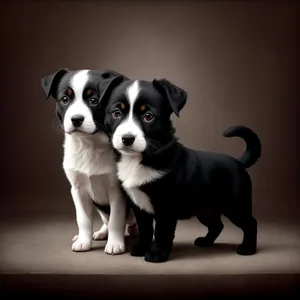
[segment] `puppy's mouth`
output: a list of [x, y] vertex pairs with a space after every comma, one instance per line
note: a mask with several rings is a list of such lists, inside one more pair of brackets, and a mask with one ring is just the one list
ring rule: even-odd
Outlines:
[[70, 131], [65, 132], [72, 135], [89, 135], [93, 134], [93, 132], [91, 133], [92, 132], [87, 132], [83, 130], [80, 129], [80, 128], [76, 128]]
[[132, 155], [140, 154], [141, 152], [134, 149], [130, 146], [123, 146], [122, 148], [116, 149], [123, 154]]

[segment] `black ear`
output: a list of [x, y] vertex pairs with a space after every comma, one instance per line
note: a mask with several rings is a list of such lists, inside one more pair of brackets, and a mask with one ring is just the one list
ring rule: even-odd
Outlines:
[[126, 80], [128, 80], [128, 78], [122, 75], [119, 75], [115, 77], [110, 77], [106, 79], [101, 80], [99, 83], [100, 99], [100, 103], [102, 103], [111, 93], [115, 87], [116, 87], [122, 82]]
[[173, 84], [166, 79], [154, 79], [152, 82], [153, 85], [161, 95], [167, 99], [173, 112], [179, 117], [179, 113], [182, 109], [186, 103], [187, 99], [187, 92]]
[[116, 71], [108, 69], [105, 69], [101, 75], [102, 78], [105, 79], [114, 79], [112, 78], [121, 76], [125, 79], [127, 80], [130, 78], [128, 78], [122, 74], [121, 74]]
[[64, 68], [63, 68], [50, 75], [46, 76], [42, 78], [41, 83], [44, 94], [47, 100], [50, 96], [55, 96], [55, 92], [57, 88], [59, 82], [62, 78], [69, 70], [70, 69]]

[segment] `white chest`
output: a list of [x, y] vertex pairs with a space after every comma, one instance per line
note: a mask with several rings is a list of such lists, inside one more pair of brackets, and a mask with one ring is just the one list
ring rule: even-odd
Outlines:
[[128, 195], [131, 199], [140, 209], [152, 214], [154, 214], [154, 209], [152, 204], [148, 196], [138, 188], [125, 188], [124, 186], [124, 188]]
[[105, 139], [105, 137], [100, 134], [96, 134], [98, 135], [83, 137], [77, 137], [66, 135], [65, 139], [64, 148], [64, 154], [63, 165], [64, 169], [72, 170], [83, 173], [89, 176], [115, 173], [116, 169], [113, 152], [109, 147], [108, 143]]
[[139, 207], [144, 210], [150, 213], [154, 213], [154, 209], [150, 200], [148, 196], [138, 188], [142, 185], [156, 180], [162, 177], [164, 173], [148, 167], [144, 166], [140, 164], [142, 157], [139, 155], [122, 155], [121, 159], [117, 166], [118, 168], [118, 177], [121, 181], [124, 188], [133, 202]]

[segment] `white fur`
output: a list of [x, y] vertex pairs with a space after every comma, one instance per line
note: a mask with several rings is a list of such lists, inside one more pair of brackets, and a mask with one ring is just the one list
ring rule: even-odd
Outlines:
[[[108, 233], [108, 240], [104, 251], [109, 254], [120, 254], [125, 252], [124, 235], [126, 220], [126, 203], [121, 192], [116, 174], [116, 168], [113, 154], [107, 143], [103, 142], [104, 137], [100, 134], [83, 136], [83, 135], [66, 134], [65, 141], [65, 152], [63, 166], [67, 177], [71, 185], [71, 192], [76, 211], [76, 215], [79, 232], [77, 237], [72, 246], [73, 251], [87, 251], [91, 249], [92, 239], [106, 238]], [[110, 204], [111, 213], [108, 219], [102, 215], [103, 225], [99, 231], [92, 233], [93, 224], [92, 219], [93, 204], [92, 201], [103, 205]]]
[[146, 148], [146, 141], [143, 132], [138, 124], [134, 119], [134, 115], [133, 112], [135, 103], [139, 95], [140, 91], [139, 83], [136, 79], [133, 84], [128, 87], [126, 91], [126, 95], [129, 102], [130, 108], [128, 116], [117, 128], [113, 135], [112, 141], [114, 148], [122, 152], [124, 148], [124, 145], [122, 141], [122, 136], [126, 134], [131, 134], [135, 136], [135, 141], [130, 147], [133, 151], [138, 152], [143, 152]]
[[72, 78], [70, 82], [70, 86], [73, 90], [75, 95], [74, 99], [68, 108], [64, 117], [64, 129], [66, 133], [72, 132], [75, 128], [71, 120], [72, 116], [80, 115], [85, 118], [80, 128], [80, 130], [87, 133], [92, 133], [95, 131], [96, 127], [95, 123], [94, 123], [91, 111], [85, 103], [82, 98], [83, 92], [87, 82], [89, 78], [89, 70], [82, 70], [75, 74]]
[[150, 200], [148, 196], [138, 188], [142, 185], [156, 180], [162, 177], [166, 173], [155, 170], [149, 167], [144, 166], [140, 164], [142, 158], [140, 154], [132, 155], [127, 154], [123, 153], [120, 162], [117, 164], [118, 168], [118, 176], [121, 181], [124, 188], [133, 202], [141, 209], [153, 214], [154, 210]]
[[[90, 109], [83, 101], [82, 96], [84, 88], [89, 78], [88, 71], [80, 71], [72, 78], [70, 83], [75, 95], [74, 101], [69, 107], [65, 114], [64, 125], [65, 133], [63, 168], [68, 179], [71, 185], [71, 192], [76, 211], [76, 216], [79, 233], [73, 239], [72, 251], [87, 251], [91, 249], [92, 239], [104, 239], [108, 236], [108, 240], [104, 251], [109, 254], [120, 254], [125, 252], [124, 235], [126, 223], [126, 203], [123, 197], [118, 180], [114, 154], [108, 143], [108, 139], [104, 133], [88, 134], [94, 132], [96, 128]], [[106, 216], [100, 212], [99, 213], [103, 221], [102, 227], [93, 234], [93, 222], [92, 217], [93, 205], [93, 201], [103, 205], [110, 204], [110, 215]], [[84, 121], [80, 129], [87, 133], [79, 132], [72, 132], [74, 129], [71, 121], [71, 117], [78, 114], [84, 116]], [[134, 224], [134, 221], [130, 215], [130, 224]]]
[[70, 169], [86, 174], [87, 176], [96, 175], [107, 174], [116, 172], [114, 161], [114, 155], [109, 146], [108, 139], [104, 133], [98, 133], [93, 135], [89, 135], [81, 133], [75, 133], [65, 135], [64, 147], [64, 158], [63, 165], [64, 169]]

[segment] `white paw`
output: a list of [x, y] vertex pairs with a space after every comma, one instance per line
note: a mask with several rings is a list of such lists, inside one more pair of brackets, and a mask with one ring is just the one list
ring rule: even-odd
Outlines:
[[89, 251], [91, 248], [91, 242], [83, 241], [82, 242], [79, 238], [78, 240], [78, 236], [75, 236], [73, 239], [76, 237], [76, 240], [73, 242], [72, 247], [72, 251], [77, 252], [82, 252]]
[[106, 254], [115, 255], [121, 254], [125, 253], [125, 244], [123, 243], [107, 243], [104, 250]]
[[94, 232], [93, 237], [94, 240], [105, 240], [108, 236], [108, 228], [106, 224], [103, 224], [103, 225], [99, 231]]
[[72, 239], [73, 243], [74, 242], [78, 239], [78, 235], [75, 235]]

